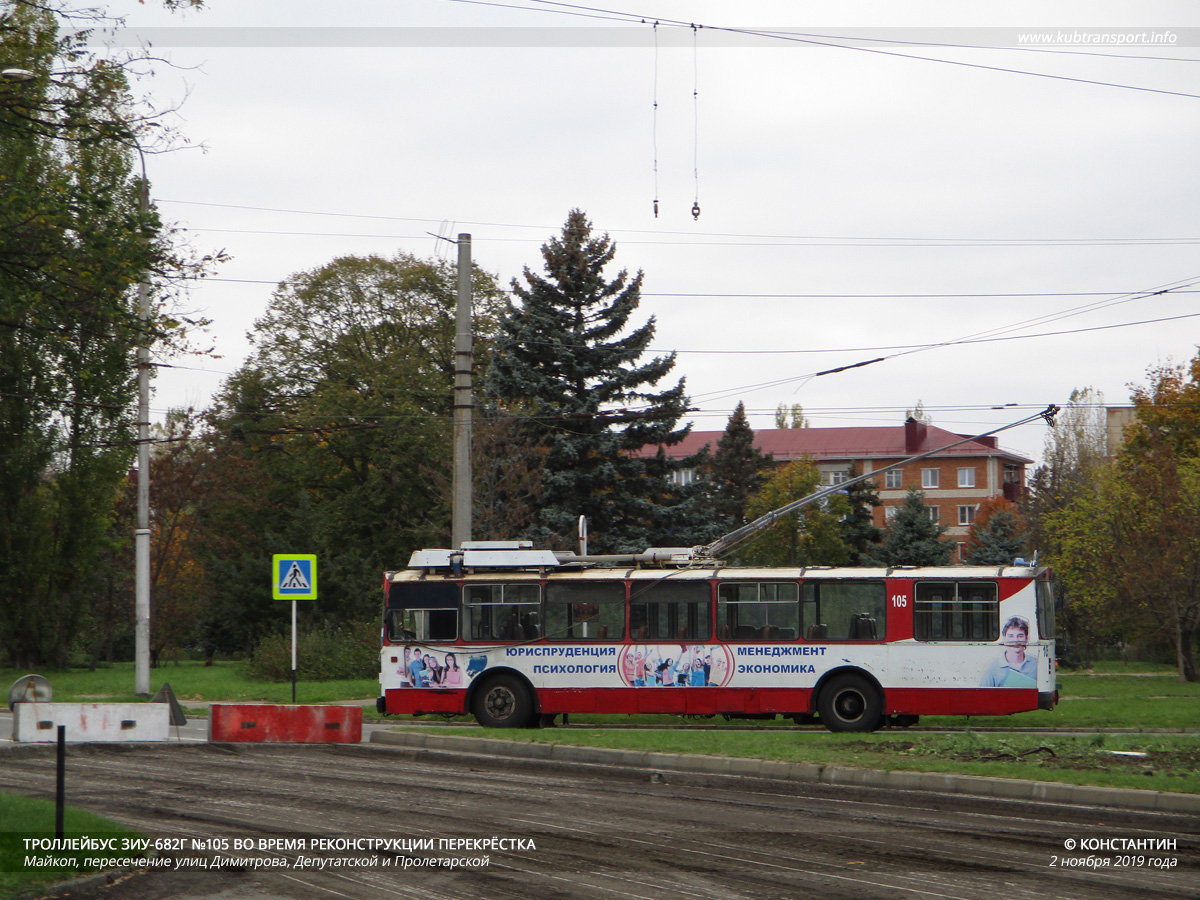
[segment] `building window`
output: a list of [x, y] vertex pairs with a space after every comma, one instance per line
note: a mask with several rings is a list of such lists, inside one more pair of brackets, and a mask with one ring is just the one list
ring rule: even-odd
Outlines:
[[958, 468], [958, 488], [973, 488], [976, 486], [975, 475], [975, 467]]
[[1020, 467], [1006, 464], [1004, 467], [1003, 480], [1005, 484], [1021, 484], [1021, 471]]
[[973, 524], [977, 507], [973, 505], [960, 505], [958, 508], [958, 525], [963, 526], [969, 526]]
[[897, 506], [885, 506], [884, 511], [884, 515], [885, 523], [890, 524], [895, 519], [899, 509]]
[[696, 482], [696, 470], [691, 468], [673, 470], [671, 474], [671, 483], [677, 486], [689, 486]]
[[901, 489], [903, 485], [903, 474], [900, 468], [888, 470], [885, 474], [885, 489]]
[[939, 470], [935, 468], [930, 469], [922, 469], [922, 489], [937, 489], [939, 486]]
[[934, 524], [939, 524], [939, 509], [935, 506], [929, 506], [925, 508], [930, 521]]

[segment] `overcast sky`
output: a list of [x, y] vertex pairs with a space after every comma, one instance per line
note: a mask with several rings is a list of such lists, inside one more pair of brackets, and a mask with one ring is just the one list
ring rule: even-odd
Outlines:
[[[160, 107], [180, 106], [172, 120], [195, 146], [148, 158], [153, 195], [167, 220], [187, 228], [198, 250], [226, 249], [234, 259], [191, 293], [189, 307], [210, 318], [219, 359], [178, 359], [156, 379], [153, 408], [204, 404], [249, 351], [246, 337], [279, 281], [347, 254], [455, 254], [428, 233], [472, 233], [475, 261], [507, 283], [527, 265], [540, 269], [539, 247], [577, 206], [618, 242], [617, 264], [646, 273], [642, 314], [657, 317], [656, 350], [678, 352], [700, 430], [720, 430], [740, 399], [757, 427], [772, 427], [776, 405], [801, 403], [814, 426], [898, 423], [919, 400], [940, 427], [972, 434], [1019, 419], [1088, 385], [1120, 405], [1151, 366], [1190, 360], [1200, 336], [1200, 8], [1189, 2], [936, 3], [636, 2], [586, 7], [515, 0], [487, 4], [436, 0], [208, 0], [206, 10], [181, 15], [121, 0], [108, 6], [128, 27], [109, 38], [119, 45], [146, 39], [165, 60], [137, 89]], [[1004, 433], [1000, 444], [1040, 460], [1045, 427], [1039, 424]], [[881, 362], [815, 377], [817, 373], [882, 357]]]

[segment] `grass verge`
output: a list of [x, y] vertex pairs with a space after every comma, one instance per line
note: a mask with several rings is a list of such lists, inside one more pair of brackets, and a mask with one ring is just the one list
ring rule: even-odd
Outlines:
[[[178, 700], [186, 707], [190, 701], [256, 701], [291, 704], [291, 683], [267, 682], [251, 679], [245, 673], [245, 663], [226, 661], [207, 666], [200, 662], [167, 663], [150, 671], [151, 692], [156, 692], [165, 683], [169, 683]], [[39, 672], [51, 682], [54, 702], [136, 702], [134, 663], [116, 663], [93, 671], [83, 668]], [[318, 681], [305, 681], [301, 668], [297, 688], [297, 703], [326, 703], [373, 698], [378, 694], [378, 679]], [[0, 672], [0, 685], [10, 685], [28, 672], [3, 668]]]
[[[33, 893], [41, 886], [70, 879], [93, 870], [84, 865], [88, 857], [129, 855], [79, 851], [44, 850], [26, 847], [26, 839], [55, 838], [55, 805], [52, 801], [0, 794], [0, 898], [9, 898]], [[138, 837], [137, 833], [101, 817], [82, 810], [67, 807], [64, 811], [64, 837], [93, 837], [116, 838], [118, 847], [124, 839]], [[45, 862], [47, 857], [60, 864], [25, 864], [31, 860]], [[73, 864], [61, 864], [66, 860], [74, 860]]]
[[[1082, 672], [1061, 674], [1059, 681], [1061, 700], [1054, 711], [1038, 710], [1000, 717], [924, 717], [920, 728], [1003, 729], [1023, 728], [1089, 731], [1099, 729], [1160, 730], [1195, 731], [1200, 728], [1200, 683], [1181, 684], [1172, 673], [1131, 674]], [[624, 716], [575, 715], [570, 716], [572, 724], [629, 724], [633, 725], [680, 724], [681, 718], [666, 715]], [[745, 727], [747, 720], [726, 721], [718, 716], [701, 722], [706, 727]], [[764, 728], [794, 729], [790, 719], [751, 721]], [[474, 721], [468, 717], [461, 717], [462, 722]]]
[[886, 770], [961, 774], [1146, 790], [1200, 793], [1200, 737], [1189, 735], [1153, 735], [1103, 734], [1083, 736], [1028, 734], [1003, 735], [966, 731], [955, 734], [886, 733], [866, 734], [836, 734], [775, 728], [749, 731], [723, 729], [667, 730], [594, 730], [576, 726], [572, 716], [572, 728], [484, 732], [477, 728], [449, 726], [421, 730], [443, 735], [454, 734], [536, 743], [567, 744], [629, 750], [763, 759]]

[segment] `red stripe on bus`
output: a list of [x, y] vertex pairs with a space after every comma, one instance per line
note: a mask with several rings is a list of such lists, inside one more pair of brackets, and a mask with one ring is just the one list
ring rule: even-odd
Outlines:
[[[659, 687], [587, 689], [558, 688], [537, 691], [539, 710], [543, 713], [650, 714], [711, 715], [729, 713], [805, 713], [811, 710], [812, 689], [754, 688]], [[932, 715], [1005, 715], [1039, 708], [1037, 688], [893, 688], [885, 691], [885, 714]], [[389, 714], [465, 713], [466, 690], [430, 690], [403, 688], [386, 690], [386, 709]]]

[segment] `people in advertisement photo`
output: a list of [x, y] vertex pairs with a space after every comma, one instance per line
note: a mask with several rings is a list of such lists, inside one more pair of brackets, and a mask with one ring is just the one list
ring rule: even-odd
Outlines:
[[410, 685], [418, 688], [426, 686], [426, 681], [424, 669], [424, 658], [419, 648], [412, 648], [412, 654], [410, 659], [408, 653], [408, 648], [406, 648], [406, 659], [408, 659], [406, 666]]
[[1013, 616], [1005, 622], [1002, 632], [1005, 649], [1003, 653], [989, 665], [983, 674], [979, 685], [983, 687], [1004, 687], [1037, 688], [1037, 659], [1026, 652], [1030, 631], [1029, 620], [1018, 616]]
[[703, 645], [672, 644], [668, 645], [629, 645], [623, 649], [620, 671], [626, 685], [634, 687], [689, 687], [722, 686], [727, 682], [731, 667], [727, 648], [721, 646], [707, 647]]
[[418, 647], [405, 647], [403, 660], [397, 667], [401, 687], [415, 687], [419, 688], [436, 687], [460, 688], [465, 686], [466, 676], [477, 674], [473, 671], [466, 672], [458, 665], [456, 653], [451, 652], [445, 654], [440, 664], [434, 652], [424, 652]]
[[455, 653], [447, 653], [445, 657], [445, 663], [442, 684], [447, 687], [460, 687], [464, 686], [463, 672], [457, 663], [457, 659]]

